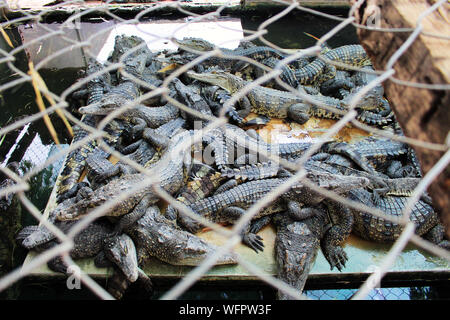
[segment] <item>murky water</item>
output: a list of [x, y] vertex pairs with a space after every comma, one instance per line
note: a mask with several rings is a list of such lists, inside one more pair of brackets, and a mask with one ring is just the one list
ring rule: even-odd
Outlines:
[[[5, 162], [22, 161], [23, 165], [29, 167], [43, 162], [54, 149], [55, 145], [42, 119], [6, 134], [0, 147], [0, 161]], [[267, 26], [269, 33], [263, 37], [281, 47], [288, 48], [306, 48], [315, 44], [315, 39], [309, 35], [320, 37], [332, 29], [338, 22], [301, 13], [296, 13], [283, 18]], [[0, 93], [0, 105], [3, 113], [0, 119], [0, 127], [4, 127], [28, 115], [34, 114], [39, 110], [35, 102], [35, 92], [29, 83], [23, 83]], [[51, 92], [59, 94], [76, 81], [85, 62], [82, 51], [70, 55], [71, 61], [66, 57], [59, 57], [49, 64], [49, 68], [40, 69], [39, 72]], [[87, 299], [96, 297], [87, 289], [70, 293], [62, 288], [65, 284], [24, 279], [20, 283], [21, 291], [13, 298], [24, 299], [41, 299], [56, 298], [73, 299], [80, 298]], [[215, 289], [200, 287], [200, 289], [194, 287], [182, 296], [187, 299], [207, 299], [212, 297], [218, 299], [274, 299], [274, 291], [267, 287], [240, 288], [231, 290], [225, 288]], [[56, 165], [43, 170], [29, 181], [31, 189], [26, 194], [39, 210], [44, 209], [54, 184], [55, 173], [60, 168]], [[267, 19], [267, 16], [244, 15], [240, 17], [228, 17], [223, 20], [231, 30], [228, 38], [224, 35], [221, 41], [231, 47], [236, 46], [236, 41], [250, 30], [257, 30], [258, 26]], [[111, 20], [100, 23], [83, 22], [83, 26], [97, 32], [95, 46], [91, 49], [103, 60], [109, 51], [102, 45], [109, 42], [118, 34], [130, 32], [127, 28], [116, 28]], [[175, 17], [166, 16], [164, 20], [143, 24], [138, 31], [145, 30], [146, 40], [151, 47], [159, 49], [170, 44], [151, 40], [152, 33], [158, 25], [166, 30], [174, 30], [186, 20]], [[7, 31], [15, 46], [22, 44], [22, 39], [31, 39], [39, 35], [39, 30], [29, 25], [18, 29], [12, 29]], [[55, 42], [30, 48], [28, 53], [35, 64], [65, 44]], [[354, 28], [349, 25], [327, 42], [332, 47], [358, 42]], [[182, 31], [177, 37], [188, 36], [200, 36], [198, 32], [203, 33], [203, 37], [211, 41], [217, 40], [217, 31], [213, 25], [194, 26], [190, 29]], [[61, 143], [70, 143], [70, 138], [61, 120], [53, 114], [51, 118]], [[0, 64], [0, 85], [18, 78], [13, 71]], [[14, 64], [17, 68], [26, 73], [28, 69], [28, 58], [22, 50], [16, 57]], [[23, 226], [36, 223], [25, 210], [21, 217]], [[408, 292], [401, 295], [402, 299], [413, 298], [413, 294]], [[128, 299], [140, 296], [131, 290]], [[0, 36], [1, 49], [9, 50], [2, 40]], [[317, 292], [305, 292], [315, 298]], [[345, 12], [335, 12], [334, 14], [345, 16]], [[18, 267], [24, 261], [19, 259], [16, 263]], [[23, 259], [27, 253], [23, 251], [20, 255]], [[419, 296], [420, 291], [415, 290], [415, 297]], [[380, 297], [381, 293], [375, 296]]]

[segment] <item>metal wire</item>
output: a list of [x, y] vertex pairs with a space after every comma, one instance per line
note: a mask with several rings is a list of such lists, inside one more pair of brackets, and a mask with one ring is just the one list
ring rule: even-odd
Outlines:
[[[56, 153], [21, 177], [6, 167], [0, 169], [5, 175], [14, 180], [15, 184], [0, 190], [0, 197], [14, 192], [23, 204], [40, 223], [48, 228], [61, 242], [58, 246], [37, 255], [30, 263], [11, 272], [0, 279], [0, 292], [37, 268], [60, 254], [68, 264], [77, 264], [67, 255], [73, 247], [73, 238], [96, 219], [137, 191], [153, 186], [153, 190], [163, 199], [185, 215], [209, 226], [228, 238], [221, 248], [180, 280], [162, 299], [176, 299], [204, 275], [224, 253], [234, 251], [233, 247], [241, 241], [240, 234], [245, 225], [265, 206], [270, 203], [299, 181], [303, 181], [313, 189], [337, 201], [384, 218], [391, 219], [377, 209], [355, 204], [326, 190], [320, 191], [305, 178], [306, 172], [303, 165], [321, 146], [349, 123], [368, 132], [431, 150], [446, 151], [441, 159], [423, 178], [409, 199], [399, 223], [405, 226], [402, 234], [393, 244], [387, 256], [351, 299], [363, 299], [374, 290], [410, 241], [440, 257], [450, 261], [448, 252], [415, 235], [414, 226], [409, 220], [412, 208], [426, 189], [447, 166], [450, 160], [448, 145], [427, 142], [395, 134], [360, 123], [356, 118], [355, 107], [367, 92], [388, 80], [400, 85], [431, 90], [449, 90], [449, 84], [427, 84], [415, 83], [395, 78], [394, 65], [421, 35], [447, 40], [449, 36], [433, 34], [423, 29], [422, 20], [446, 4], [447, 0], [442, 0], [435, 3], [420, 15], [414, 28], [375, 28], [380, 32], [398, 32], [409, 33], [408, 38], [390, 58], [385, 70], [375, 72], [377, 77], [357, 93], [350, 102], [349, 110], [294, 164], [267, 152], [259, 150], [257, 145], [250, 144], [248, 148], [288, 168], [297, 171], [294, 175], [249, 208], [230, 230], [201, 219], [184, 205], [180, 205], [172, 195], [159, 188], [157, 179], [151, 175], [168, 164], [161, 161], [149, 170], [130, 160], [111, 148], [101, 139], [108, 135], [102, 130], [115, 118], [147, 99], [160, 96], [187, 113], [210, 122], [208, 126], [196, 132], [190, 144], [181, 147], [187, 150], [196, 143], [201, 142], [203, 135], [224, 125], [228, 121], [223, 110], [219, 117], [214, 118], [193, 110], [179, 101], [169, 96], [169, 85], [175, 78], [211, 57], [225, 57], [219, 47], [201, 54], [195, 59], [172, 72], [159, 87], [153, 87], [125, 71], [124, 58], [141, 48], [144, 44], [124, 54], [117, 63], [105, 63], [105, 68], [73, 84], [58, 95], [49, 91], [43, 92], [53, 97], [56, 103], [45, 110], [31, 114], [0, 129], [0, 136], [13, 132], [28, 123], [36, 122], [45, 116], [53, 114], [60, 109], [73, 125], [78, 125], [89, 133], [87, 137]], [[90, 141], [98, 141], [99, 147], [148, 176], [132, 188], [93, 210], [83, 218], [66, 234], [50, 223], [24, 193], [29, 187], [29, 180], [48, 166]], [[210, 12], [202, 14], [191, 12], [181, 2], [163, 3], [153, 3], [131, 18], [121, 18], [112, 8], [109, 2], [93, 7], [76, 10], [55, 29], [42, 22], [45, 16], [61, 6], [55, 5], [36, 11], [20, 9], [20, 1], [13, 3], [0, 0], [0, 8], [7, 11], [19, 12], [21, 16], [1, 22], [0, 27], [2, 31], [18, 25], [30, 24], [45, 30], [45, 34], [32, 40], [28, 40], [10, 50], [0, 49], [0, 67], [7, 67], [16, 78], [0, 84], [0, 93], [32, 81], [30, 75], [14, 65], [19, 54], [26, 53], [44, 40], [53, 39], [67, 42], [65, 47], [48, 55], [37, 63], [35, 68], [38, 72], [46, 67], [54, 60], [77, 48], [81, 49], [87, 57], [96, 58], [92, 45], [97, 36], [106, 35], [122, 26], [139, 26], [146, 14], [169, 8], [192, 17], [168, 36], [160, 36], [138, 29], [158, 40], [170, 41], [181, 30], [196, 22], [218, 22], [223, 11], [236, 3], [231, 1]], [[272, 69], [248, 58], [236, 56], [236, 60], [253, 64], [268, 71], [234, 95], [226, 102], [224, 110], [238, 102], [253, 88], [271, 79], [275, 79], [279, 85], [311, 103], [321, 106], [319, 102], [293, 88], [289, 88], [279, 78], [283, 67], [294, 60], [306, 56], [321, 56], [320, 52], [323, 45], [345, 27], [352, 24], [355, 28], [374, 29], [355, 22], [355, 13], [365, 0], [354, 1], [347, 18], [331, 15], [303, 6], [299, 3], [275, 0], [278, 4], [287, 6], [284, 10], [261, 23], [256, 31], [246, 30], [245, 40], [259, 40], [266, 45], [286, 53], [288, 52], [263, 37], [268, 34], [267, 27], [289, 13], [296, 11], [301, 11], [338, 22], [338, 24], [319, 39], [315, 45], [291, 54], [282, 60]], [[104, 117], [96, 128], [88, 127], [69, 112], [67, 99], [71, 94], [102, 74], [116, 72], [146, 88], [148, 92]], [[93, 14], [105, 16], [114, 21], [113, 25], [89, 35], [85, 41], [75, 40], [67, 36], [64, 29]], [[239, 255], [238, 264], [271, 286], [297, 299], [306, 299], [287, 284], [267, 274]], [[112, 299], [111, 295], [88, 275], [82, 272], [76, 276], [101, 299]], [[227, 137], [236, 141], [243, 138], [235, 133], [226, 131]], [[84, 4], [84, 1], [68, 1], [64, 4]], [[352, 70], [366, 71], [364, 69], [348, 66]], [[327, 61], [339, 66], [343, 64]], [[233, 28], [221, 26], [224, 30]]]

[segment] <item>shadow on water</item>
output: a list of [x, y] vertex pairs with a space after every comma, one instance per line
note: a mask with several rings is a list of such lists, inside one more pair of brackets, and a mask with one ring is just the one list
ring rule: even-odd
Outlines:
[[[304, 49], [315, 45], [317, 40], [307, 34], [320, 38], [338, 25], [340, 21], [334, 20], [300, 11], [295, 11], [275, 21], [267, 26], [268, 33], [262, 36], [263, 38], [282, 48], [289, 49]], [[359, 40], [356, 33], [356, 29], [352, 26], [348, 25], [332, 37], [327, 42], [328, 46], [333, 48], [348, 44], [358, 44]], [[261, 12], [256, 14], [241, 16], [242, 29], [255, 32], [262, 23], [275, 14]], [[329, 14], [332, 14], [345, 19], [348, 12], [340, 10]], [[259, 40], [255, 40], [254, 42], [261, 45], [266, 45]], [[244, 35], [248, 36], [249, 32]]]
[[[11, 131], [0, 137], [0, 162], [4, 165], [14, 162], [20, 163], [20, 173], [26, 172], [34, 166], [43, 163], [50, 152], [55, 152], [55, 144], [42, 118], [32, 122]], [[2, 257], [7, 252], [10, 256], [9, 263], [0, 265], [0, 276], [20, 266], [24, 261], [27, 251], [16, 244], [14, 240], [16, 233], [23, 227], [36, 224], [36, 220], [20, 203], [15, 196], [13, 204], [5, 211], [1, 212], [6, 219], [0, 219], [1, 234], [8, 238], [3, 243]], [[24, 82], [0, 92], [0, 105], [2, 112], [0, 119], [0, 129], [28, 116], [39, 112], [35, 99], [35, 91], [29, 82]], [[25, 193], [28, 199], [42, 212], [46, 205], [54, 185], [59, 168], [56, 163], [42, 170], [28, 180], [29, 188]], [[51, 92], [59, 94], [74, 82], [78, 76], [79, 69], [73, 68], [63, 69], [43, 69], [38, 71]], [[67, 144], [71, 139], [66, 128], [59, 117], [51, 114], [50, 118], [54, 126], [61, 144]], [[3, 62], [0, 66], [0, 86], [22, 77], [7, 64]], [[28, 60], [24, 51], [20, 50], [15, 55], [14, 67], [24, 73], [28, 71]], [[19, 294], [23, 281], [19, 281], [11, 287], [0, 293], [0, 299], [15, 299]], [[11, 28], [6, 31], [15, 48], [20, 46], [22, 41], [17, 28]], [[3, 37], [0, 37], [0, 47], [8, 53], [12, 49], [5, 43]]]

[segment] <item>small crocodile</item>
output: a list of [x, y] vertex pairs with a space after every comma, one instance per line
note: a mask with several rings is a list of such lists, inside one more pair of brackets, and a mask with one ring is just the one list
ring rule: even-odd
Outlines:
[[[326, 52], [309, 64], [302, 68], [295, 71], [295, 75], [300, 84], [311, 84], [319, 80], [324, 81], [335, 76], [336, 72], [336, 69], [341, 69], [343, 68], [333, 66], [323, 60], [325, 59], [353, 66], [359, 67], [371, 64], [370, 60], [365, 51], [361, 45], [345, 45]], [[325, 77], [323, 71], [326, 66], [330, 69]]]
[[[309, 118], [308, 114], [309, 106], [305, 104], [303, 99], [291, 93], [274, 89], [256, 86], [247, 93], [240, 101], [244, 105], [244, 109], [238, 112], [241, 117], [246, 117], [250, 111], [271, 117], [280, 118], [290, 118], [302, 124], [306, 122]], [[186, 74], [190, 77], [208, 83], [212, 85], [216, 85], [226, 90], [232, 95], [240, 91], [250, 83], [232, 74], [217, 70], [210, 73], [196, 73], [189, 70]]]
[[[190, 148], [184, 149], [191, 144], [192, 131], [184, 131], [177, 134], [172, 138], [169, 146], [163, 155], [159, 163], [165, 164], [155, 166], [147, 173], [126, 174], [93, 191], [82, 199], [78, 200], [74, 199], [69, 199], [56, 207], [52, 213], [59, 221], [79, 219], [87, 214], [93, 209], [101, 206], [122, 193], [131, 189], [144, 180], [149, 176], [154, 177], [158, 183], [160, 187], [170, 194], [174, 194], [184, 183], [185, 179], [190, 168], [190, 160], [185, 159], [190, 156]], [[146, 207], [157, 202], [159, 198], [158, 194], [153, 190], [153, 185], [147, 185], [131, 195], [125, 200], [107, 209], [103, 214], [107, 216], [114, 216], [119, 217], [125, 215], [116, 226], [118, 232], [127, 225], [131, 224], [143, 214]]]
[[[215, 222], [224, 222], [233, 223], [241, 217], [247, 209], [276, 187], [286, 182], [287, 178], [274, 178], [246, 182], [223, 192], [196, 202], [189, 206], [194, 212]], [[318, 194], [299, 182], [270, 205], [254, 216], [253, 220], [266, 215], [285, 210], [284, 200], [288, 201], [294, 199], [299, 202], [310, 204], [317, 204], [324, 200], [324, 196]], [[345, 193], [359, 185], [364, 186], [368, 184], [368, 180], [366, 178], [338, 175], [309, 171], [306, 176], [323, 188], [339, 193], [337, 194]], [[243, 242], [256, 250], [261, 250], [259, 241], [254, 235], [247, 232], [247, 230], [243, 230]], [[193, 233], [198, 232], [200, 228], [200, 224], [190, 219], [185, 224], [185, 228]]]
[[[239, 117], [246, 117], [250, 112], [254, 112], [258, 114], [281, 119], [289, 118], [301, 124], [305, 123], [312, 116], [331, 118], [339, 118], [340, 114], [331, 110], [339, 110], [343, 112], [348, 111], [348, 106], [346, 101], [326, 96], [320, 94], [314, 95], [307, 93], [306, 89], [301, 89], [303, 95], [305, 95], [312, 101], [316, 103], [310, 103], [301, 97], [289, 92], [260, 86], [256, 86], [250, 90], [240, 101], [244, 108], [238, 111]], [[218, 70], [214, 70], [209, 73], [196, 73], [189, 70], [186, 74], [190, 77], [208, 83], [212, 85], [216, 85], [226, 90], [233, 96], [251, 83], [242, 79], [232, 74]]]
[[[271, 47], [251, 45], [248, 45], [231, 50], [226, 48], [220, 48], [223, 56], [219, 57], [214, 57], [207, 59], [208, 65], [214, 66], [218, 65], [223, 69], [237, 71], [248, 63], [239, 59], [240, 57], [244, 57], [252, 59], [271, 68], [279, 67], [281, 71], [280, 79], [287, 84], [295, 88], [299, 84], [296, 78], [292, 65], [278, 65], [280, 59], [285, 59], [288, 55], [280, 51]], [[195, 38], [185, 38], [182, 40], [175, 40], [175, 43], [181, 48], [186, 48], [202, 52], [206, 52], [214, 50], [216, 46], [203, 39]], [[296, 63], [303, 64], [307, 64], [307, 58], [300, 58]], [[261, 70], [257, 67], [251, 67], [258, 71]]]
[[[202, 96], [189, 86], [187, 86], [183, 83], [176, 77], [173, 81], [175, 89], [182, 98], [188, 107], [204, 115], [209, 116], [213, 116], [212, 112], [208, 104]], [[189, 112], [182, 111], [182, 114], [184, 114], [184, 118], [186, 118], [187, 122], [194, 126], [194, 121], [201, 121], [207, 124], [207, 121], [192, 114], [189, 114]]]
[[[257, 136], [250, 134], [252, 130], [246, 131], [232, 124], [225, 124], [224, 126], [205, 133], [205, 138], [209, 140], [213, 147], [215, 155], [215, 162], [219, 169], [232, 175], [233, 171], [228, 169], [228, 165], [234, 164], [234, 155], [241, 156], [244, 151], [248, 149], [250, 154], [258, 155], [258, 162], [268, 162], [267, 158], [263, 154], [267, 154], [287, 159], [291, 157], [298, 157], [311, 147], [312, 143], [307, 142], [289, 143], [267, 143]], [[265, 164], [273, 170], [273, 166]], [[249, 168], [249, 172], [255, 168]]]
[[[77, 184], [85, 165], [85, 161], [87, 157], [96, 147], [97, 143], [93, 139], [79, 148], [71, 151], [66, 157], [60, 177], [57, 181], [57, 202], [60, 202], [67, 198], [64, 194], [73, 188]], [[110, 74], [106, 72], [101, 74], [88, 82], [87, 85], [87, 103], [92, 104], [101, 100], [103, 96], [110, 88]], [[74, 136], [71, 143], [76, 143], [89, 135], [89, 132], [77, 126], [73, 126]], [[86, 70], [86, 75], [89, 76], [95, 74], [103, 69], [103, 65], [91, 59]], [[99, 117], [91, 115], [83, 116], [81, 120], [85, 125], [95, 128]]]
[[[202, 262], [206, 257], [216, 252], [219, 248], [188, 232], [180, 229], [162, 215], [157, 206], [150, 206], [142, 217], [134, 224], [124, 230], [133, 240], [136, 246], [138, 255], [138, 261], [140, 265], [144, 265], [148, 258], [155, 257], [164, 262], [174, 265], [180, 265], [195, 266]], [[236, 258], [233, 253], [226, 253], [216, 261], [216, 265], [227, 264], [236, 264]]]
[[[378, 173], [372, 174], [354, 168], [349, 160], [339, 155], [332, 155], [318, 161], [313, 159], [320, 155], [315, 155], [306, 165], [307, 169], [311, 169], [336, 174], [341, 174], [366, 177], [370, 182], [364, 189], [358, 188], [349, 192], [349, 198], [356, 201], [381, 210], [387, 214], [400, 218], [408, 200], [414, 190], [418, 185], [421, 179], [417, 177], [393, 178], [384, 177]], [[354, 217], [354, 222], [352, 227], [355, 233], [366, 239], [377, 241], [394, 241], [400, 234], [403, 228], [401, 224], [391, 222], [366, 212], [351, 209]], [[448, 243], [443, 240], [443, 228], [440, 222], [437, 214], [432, 207], [432, 200], [425, 192], [415, 204], [411, 213], [410, 218], [416, 225], [416, 231], [418, 235], [423, 235], [431, 241], [444, 247], [448, 246]]]
[[[301, 294], [308, 276], [315, 262], [323, 238], [330, 225], [330, 221], [326, 210], [322, 208], [316, 207], [314, 208], [301, 208], [305, 211], [310, 210], [312, 215], [301, 220], [291, 218], [288, 212], [282, 212], [274, 215], [272, 219], [276, 227], [275, 250], [275, 258], [277, 265], [277, 278], [292, 286]], [[292, 299], [289, 295], [278, 289], [277, 295], [277, 299], [282, 300]], [[322, 245], [327, 246], [324, 242]]]
[[[391, 242], [396, 240], [400, 235], [403, 230], [403, 225], [393, 222], [363, 211], [352, 209], [354, 217], [353, 232], [365, 239], [380, 242]], [[415, 233], [450, 251], [450, 242], [444, 239], [444, 229], [437, 213], [429, 203], [419, 200], [414, 205], [410, 214], [410, 221], [414, 222], [415, 226]], [[358, 188], [349, 192], [349, 199], [362, 203], [370, 207], [378, 208], [390, 216], [401, 218], [404, 210], [409, 199], [407, 196], [387, 195], [380, 196], [367, 190]]]
[[[177, 118], [179, 114], [179, 109], [175, 106], [169, 103], [168, 103], [163, 106], [155, 107], [151, 107], [140, 104], [134, 106], [118, 115], [117, 118], [120, 119], [129, 120], [133, 122], [138, 126], [134, 131], [142, 130], [146, 126], [153, 128], [156, 128], [168, 122], [169, 121]], [[99, 105], [79, 108], [80, 113], [96, 115], [107, 115], [122, 105], [116, 104], [114, 105]]]
[[[217, 57], [209, 58], [208, 61], [213, 65], [224, 65], [228, 59], [229, 60], [228, 67], [230, 68], [239, 61], [239, 57], [247, 57], [257, 61], [260, 61], [270, 57], [280, 58], [281, 59], [285, 57], [281, 52], [273, 48], [265, 46], [250, 46], [252, 47], [245, 48], [239, 47], [233, 50], [225, 48], [220, 48], [223, 55], [222, 57]], [[203, 39], [197, 38], [185, 38], [181, 40], [173, 39], [171, 40], [183, 50], [187, 49], [202, 52], [206, 52], [214, 50], [217, 46]]]
[[322, 150], [325, 152], [333, 154], [340, 154], [345, 156], [352, 160], [362, 169], [370, 173], [376, 173], [376, 168], [387, 161], [401, 156], [407, 154], [409, 148], [407, 144], [394, 140], [369, 137], [356, 143], [336, 142], [330, 142], [323, 145]]
[[[202, 164], [194, 164], [190, 174], [194, 177], [188, 181], [186, 185], [180, 188], [179, 193], [176, 200], [186, 205], [191, 204], [210, 195], [226, 178], [221, 173], [206, 165]], [[178, 218], [178, 211], [173, 206], [169, 204], [164, 214], [166, 218], [172, 221], [176, 221]]]
[[[129, 80], [134, 81], [133, 77], [145, 82], [141, 88], [144, 92], [150, 88], [158, 87], [163, 81], [155, 74], [157, 70], [161, 69], [161, 64], [155, 59], [158, 53], [154, 53], [148, 48], [143, 39], [136, 36], [116, 35], [113, 50], [108, 60], [114, 63], [122, 63], [123, 67], [118, 69], [118, 77], [119, 81], [125, 81]], [[141, 47], [136, 50], [139, 45]]]
[[[105, 220], [96, 220], [89, 225], [75, 236], [73, 240], [74, 245], [69, 254], [71, 258], [76, 259], [95, 257], [94, 262], [97, 264], [101, 264], [101, 260], [103, 257], [102, 251], [104, 243], [104, 239], [110, 237], [113, 231], [113, 225]], [[30, 233], [34, 234], [38, 226], [32, 226], [24, 228], [17, 236], [17, 239], [25, 248], [34, 250], [38, 252], [42, 252], [58, 245], [59, 241], [56, 239], [44, 242], [30, 244], [29, 237]], [[59, 255], [48, 262], [48, 267], [52, 270], [58, 272], [67, 273], [67, 266]], [[70, 221], [68, 222], [55, 222], [56, 226], [63, 232], [67, 234], [76, 222], [74, 221]]]

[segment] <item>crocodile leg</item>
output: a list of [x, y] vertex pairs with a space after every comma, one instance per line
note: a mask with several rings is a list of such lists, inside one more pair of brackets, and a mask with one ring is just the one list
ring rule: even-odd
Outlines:
[[88, 186], [88, 183], [84, 182], [80, 182], [76, 184], [73, 187], [68, 190], [58, 198], [60, 203], [68, 199], [76, 196], [80, 189], [81, 189]]
[[256, 234], [257, 233], [270, 223], [272, 221], [272, 217], [271, 215], [267, 215], [260, 218], [253, 220], [249, 229], [249, 232], [252, 233]]
[[113, 234], [117, 235], [121, 233], [124, 229], [128, 228], [138, 220], [145, 214], [147, 208], [155, 202], [154, 200], [147, 196], [146, 196], [141, 199], [141, 200], [134, 208], [131, 212], [122, 216], [116, 225]]
[[133, 117], [132, 120], [132, 122], [134, 125], [131, 130], [131, 134], [133, 139], [134, 139], [143, 133], [144, 129], [147, 127], [147, 123], [144, 119], [137, 117]]
[[148, 128], [147, 127], [144, 131], [143, 136], [144, 139], [156, 147], [163, 149], [165, 149], [169, 146], [170, 142], [170, 138], [161, 135], [157, 133], [154, 129]]
[[250, 100], [249, 101], [248, 97], [244, 96], [244, 97], [239, 100], [241, 101], [239, 101], [242, 108], [241, 110], [237, 111], [237, 113], [240, 118], [244, 118], [248, 116], [250, 114], [252, 107]]
[[[263, 251], [264, 245], [260, 236], [256, 234], [249, 232], [250, 226], [249, 222], [246, 227], [242, 228], [241, 234], [242, 242], [253, 250], [258, 253], [258, 251]], [[224, 210], [223, 215], [228, 217], [233, 222], [237, 220], [245, 214], [245, 210], [239, 207], [229, 207]]]
[[345, 266], [345, 264], [348, 259], [347, 255], [343, 249], [342, 245], [351, 233], [354, 219], [350, 210], [343, 205], [334, 201], [326, 200], [327, 207], [332, 220], [332, 227], [326, 231], [321, 243], [322, 252], [329, 263], [332, 270], [335, 266], [340, 272]]
[[140, 139], [135, 142], [132, 143], [125, 147], [121, 150], [121, 153], [126, 155], [132, 153], [138, 149], [143, 140], [141, 139]]
[[450, 250], [450, 241], [444, 239], [445, 232], [444, 227], [441, 223], [438, 223], [438, 224], [425, 234], [423, 236], [425, 239], [447, 250]]
[[310, 207], [304, 208], [303, 209], [301, 205], [298, 201], [289, 200], [287, 204], [287, 206], [288, 212], [292, 219], [300, 221], [311, 217], [316, 213], [315, 209]]
[[129, 280], [127, 278], [120, 269], [116, 268], [114, 268], [114, 270], [113, 274], [109, 280], [106, 288], [109, 293], [117, 300], [122, 299], [123, 295], [128, 288], [130, 284]]

